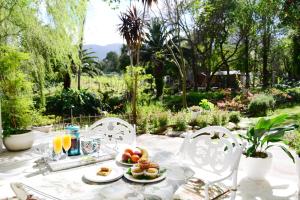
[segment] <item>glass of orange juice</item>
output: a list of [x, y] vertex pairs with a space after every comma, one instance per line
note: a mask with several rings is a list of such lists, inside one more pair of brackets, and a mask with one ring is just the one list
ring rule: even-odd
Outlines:
[[62, 146], [63, 140], [62, 142], [62, 137], [58, 135], [59, 136], [55, 136], [53, 139], [53, 150], [56, 155], [59, 156], [59, 155], [62, 151]]
[[68, 155], [68, 151], [71, 147], [71, 135], [69, 134], [64, 134], [63, 137], [63, 141], [62, 145], [64, 150], [65, 150], [66, 154], [67, 157]]

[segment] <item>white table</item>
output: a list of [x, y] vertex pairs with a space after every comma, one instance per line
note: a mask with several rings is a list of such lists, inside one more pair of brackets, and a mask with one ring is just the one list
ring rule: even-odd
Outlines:
[[[178, 165], [179, 161], [175, 160], [175, 156], [168, 152], [156, 151], [155, 150], [151, 151], [154, 160], [159, 162], [163, 166], [167, 168], [167, 178], [159, 183], [151, 184], [138, 184], [127, 181], [124, 177], [115, 182], [104, 184], [97, 184], [89, 182], [83, 179], [83, 174], [95, 165], [86, 166], [57, 172], [49, 172], [48, 169], [42, 171], [37, 167], [35, 165], [34, 161], [38, 159], [38, 156], [31, 150], [27, 150], [29, 151], [16, 153], [7, 152], [0, 155], [0, 161], [2, 161], [0, 169], [0, 199], [9, 196], [13, 195], [9, 189], [9, 183], [14, 182], [21, 182], [27, 185], [45, 193], [58, 198], [67, 200], [76, 199], [94, 200], [99, 199], [105, 200], [106, 199], [112, 200], [123, 199], [164, 199], [162, 200], [172, 199], [173, 195], [180, 185], [184, 184], [187, 179], [193, 175], [193, 172], [187, 167]], [[115, 160], [107, 161], [106, 162], [111, 163], [115, 163]], [[123, 171], [126, 171], [125, 166]]]

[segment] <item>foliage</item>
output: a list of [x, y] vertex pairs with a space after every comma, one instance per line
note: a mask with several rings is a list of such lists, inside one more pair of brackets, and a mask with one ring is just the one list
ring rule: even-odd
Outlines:
[[153, 76], [155, 80], [156, 92], [156, 98], [160, 98], [162, 96], [164, 87], [164, 82], [163, 78], [165, 74], [166, 56], [167, 52], [166, 51], [166, 46], [167, 36], [165, 26], [164, 28], [163, 23], [159, 18], [156, 18], [152, 19], [148, 27], [148, 29], [149, 33], [146, 33], [146, 37], [145, 44], [142, 49], [142, 53], [143, 61], [146, 61], [150, 63], [151, 69], [151, 73]]
[[282, 125], [288, 117], [287, 113], [270, 119], [264, 118], [260, 118], [256, 125], [248, 129], [246, 135], [239, 135], [240, 137], [248, 142], [248, 145], [244, 152], [247, 157], [251, 157], [266, 158], [267, 156], [267, 150], [272, 147], [279, 146], [294, 162], [294, 159], [292, 155], [284, 145], [278, 144], [283, 141], [285, 132], [295, 129], [296, 125], [292, 125], [282, 126]]
[[[152, 133], [156, 133], [160, 131], [163, 131], [169, 123], [169, 119], [165, 119], [167, 118], [165, 117], [170, 115], [163, 106], [159, 103], [150, 103], [152, 104], [141, 106], [139, 106], [138, 111], [137, 126], [139, 134], [140, 133], [148, 133], [148, 132]], [[128, 113], [130, 113], [128, 108], [127, 114]]]
[[187, 113], [183, 111], [182, 112], [178, 112], [175, 117], [174, 128], [175, 131], [185, 131], [187, 128], [187, 124], [188, 126], [187, 122], [188, 118], [187, 120]]
[[232, 111], [234, 112], [230, 112], [229, 115], [229, 122], [237, 123], [240, 122], [241, 118], [240, 112], [236, 111]]
[[74, 116], [83, 115], [92, 115], [99, 114], [101, 110], [105, 110], [105, 106], [102, 103], [100, 97], [95, 95], [96, 94], [91, 93], [86, 90], [77, 90], [73, 89], [65, 90], [65, 89], [60, 92], [58, 92], [54, 95], [47, 98], [46, 111], [47, 114], [62, 116], [70, 116], [71, 114], [71, 109]]
[[35, 110], [32, 114], [32, 125], [35, 126], [42, 126], [54, 124], [56, 121], [55, 116], [53, 115], [46, 115], [48, 116], [43, 115], [43, 113], [36, 111]]
[[294, 131], [288, 132], [289, 133], [285, 134], [284, 139], [285, 144], [286, 144], [291, 148], [295, 150], [299, 157], [300, 155], [300, 133], [299, 129]]
[[210, 102], [206, 99], [202, 99], [200, 103], [199, 102], [199, 106], [205, 110], [213, 110], [214, 108], [214, 104]]
[[273, 97], [273, 96], [265, 94], [259, 94], [255, 96], [254, 96], [250, 103], [248, 107], [248, 111], [251, 116], [255, 116], [257, 117], [262, 116], [266, 116], [268, 111], [273, 110], [275, 105], [275, 101]]
[[[187, 95], [187, 100], [188, 106], [200, 105], [199, 104], [199, 102], [203, 99], [207, 99], [210, 101], [216, 101], [220, 100], [224, 98], [224, 93], [221, 91], [216, 91], [214, 92], [211, 91], [207, 92], [189, 92]], [[175, 95], [171, 95], [169, 96], [165, 96], [164, 98], [164, 102], [167, 107], [173, 110], [180, 110], [182, 107], [182, 96]]]
[[103, 61], [104, 63], [104, 70], [106, 73], [113, 72], [119, 72], [120, 63], [118, 54], [115, 52], [111, 51], [107, 53], [106, 56]]
[[300, 102], [300, 87], [296, 88], [288, 89], [287, 91], [289, 96], [291, 96], [291, 97], [293, 101], [293, 102], [297, 103], [295, 102]]
[[99, 63], [96, 61], [97, 57], [92, 54], [94, 54], [96, 53], [92, 51], [87, 49], [83, 49], [82, 52], [80, 52], [81, 68], [81, 74], [83, 75], [87, 75], [91, 77], [94, 77], [102, 74], [102, 72], [100, 68]]
[[24, 72], [27, 67], [25, 61], [29, 59], [28, 54], [20, 52], [15, 49], [5, 46], [1, 46], [0, 49], [0, 97], [2, 100], [3, 126], [4, 130], [6, 136], [17, 133], [21, 130], [27, 129], [31, 122], [31, 115], [33, 107], [32, 92], [32, 83], [29, 81]]
[[210, 117], [211, 115], [211, 125], [215, 125], [222, 126], [226, 125], [228, 122], [228, 113], [227, 111], [217, 110], [217, 109], [209, 113]]
[[137, 106], [139, 105], [143, 105], [149, 103], [150, 96], [151, 94], [145, 92], [149, 91], [150, 87], [149, 80], [153, 78], [150, 74], [146, 74], [144, 68], [136, 66], [128, 66], [126, 69], [126, 73], [124, 77], [128, 91], [130, 91], [131, 98], [131, 102], [132, 118], [134, 123], [136, 122], [137, 112]]

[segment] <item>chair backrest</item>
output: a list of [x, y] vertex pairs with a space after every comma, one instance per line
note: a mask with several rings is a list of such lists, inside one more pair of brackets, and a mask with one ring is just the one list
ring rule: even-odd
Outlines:
[[136, 141], [136, 135], [135, 126], [133, 126], [127, 122], [121, 119], [117, 118], [113, 118], [107, 117], [109, 118], [104, 118], [100, 120], [99, 120], [92, 125], [91, 125], [89, 129], [92, 134], [102, 135], [101, 136], [101, 137], [104, 141], [105, 142], [109, 144], [124, 144], [135, 145]]
[[182, 154], [186, 160], [191, 162], [194, 166], [214, 173], [221, 174], [226, 171], [233, 170], [238, 168], [239, 162], [242, 152], [242, 148], [235, 137], [231, 133], [228, 129], [218, 126], [210, 126], [199, 130], [187, 136], [184, 141], [182, 145], [179, 153]]

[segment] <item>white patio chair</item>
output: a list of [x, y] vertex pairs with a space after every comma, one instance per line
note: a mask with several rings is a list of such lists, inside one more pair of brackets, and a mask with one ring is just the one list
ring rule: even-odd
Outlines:
[[[188, 164], [191, 164], [192, 169], [196, 171], [195, 177], [200, 179], [204, 182], [205, 186], [205, 200], [209, 200], [209, 187], [217, 183], [220, 183], [227, 179], [230, 180], [231, 178], [231, 186], [232, 194], [231, 199], [235, 199], [235, 192], [237, 188], [237, 176], [239, 163], [242, 152], [242, 148], [235, 137], [231, 133], [228, 129], [218, 126], [210, 126], [197, 131], [187, 136], [184, 141], [180, 149], [179, 153]], [[200, 175], [202, 177], [197, 177]]]
[[122, 144], [135, 145], [136, 143], [136, 134], [135, 125], [133, 126], [127, 122], [121, 119], [117, 118], [113, 118], [107, 117], [109, 118], [104, 118], [95, 122], [95, 123], [90, 126], [89, 131], [93, 134], [102, 136], [101, 137], [101, 138], [105, 143], [110, 144], [115, 144], [117, 145]]

